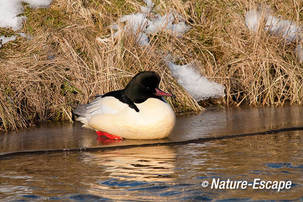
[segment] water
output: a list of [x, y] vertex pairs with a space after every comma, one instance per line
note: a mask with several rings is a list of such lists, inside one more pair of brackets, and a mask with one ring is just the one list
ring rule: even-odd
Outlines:
[[[303, 199], [303, 131], [299, 128], [295, 128], [291, 131], [279, 131], [279, 129], [303, 126], [303, 108], [297, 107], [285, 108], [245, 109], [217, 110], [208, 111], [198, 115], [179, 118], [177, 127], [169, 139], [149, 141], [126, 141], [118, 143], [104, 145], [96, 140], [94, 133], [81, 128], [76, 124], [49, 125], [1, 137], [0, 160], [0, 200], [29, 201], [55, 200], [62, 201], [133, 200], [195, 200], [230, 199], [234, 200], [289, 199]], [[278, 181], [287, 180], [292, 181], [291, 189], [278, 192], [274, 190], [255, 190], [250, 187], [246, 189], [222, 190], [201, 187], [201, 183], [205, 181], [211, 183], [214, 178], [224, 180], [244, 180], [250, 182], [257, 178], [267, 181]], [[36, 153], [13, 155], [3, 155], [21, 151], [41, 151]], [[276, 133], [259, 135], [260, 131], [276, 130]], [[83, 148], [102, 148], [94, 151], [83, 151]], [[252, 134], [248, 136], [227, 138], [242, 134]], [[69, 151], [82, 147], [81, 152]], [[50, 152], [63, 149], [66, 152]], [[193, 143], [181, 141], [197, 140]], [[48, 152], [43, 152], [45, 148]]]

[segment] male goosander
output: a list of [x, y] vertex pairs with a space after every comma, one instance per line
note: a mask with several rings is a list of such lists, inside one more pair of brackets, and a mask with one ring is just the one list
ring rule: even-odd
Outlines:
[[84, 127], [96, 130], [97, 134], [112, 139], [119, 140], [124, 138], [129, 139], [158, 139], [167, 137], [172, 130], [175, 124], [175, 114], [172, 108], [165, 100], [162, 96], [172, 96], [172, 94], [164, 92], [158, 88], [160, 81], [160, 77], [156, 72], [150, 71], [143, 71], [134, 76], [124, 89], [110, 92], [98, 97], [89, 104], [81, 105], [76, 109], [74, 110], [74, 114], [78, 116], [76, 120], [82, 122]]

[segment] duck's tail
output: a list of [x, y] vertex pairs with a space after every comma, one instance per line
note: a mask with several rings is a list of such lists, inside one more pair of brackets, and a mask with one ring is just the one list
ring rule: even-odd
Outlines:
[[74, 109], [72, 113], [73, 113], [73, 119], [77, 121], [79, 121], [84, 124], [83, 127], [87, 127], [88, 122], [87, 115], [87, 110], [88, 104], [81, 104], [83, 105], [79, 105], [76, 109]]

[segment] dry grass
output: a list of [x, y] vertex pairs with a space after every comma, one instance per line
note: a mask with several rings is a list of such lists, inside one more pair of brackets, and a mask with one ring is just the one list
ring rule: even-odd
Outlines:
[[[303, 96], [302, 81], [302, 66], [297, 62], [293, 52], [294, 44], [287, 44], [278, 37], [270, 35], [261, 30], [256, 34], [249, 32], [244, 23], [244, 15], [246, 11], [261, 2], [245, 0], [215, 1], [211, 0], [171, 1], [154, 1], [162, 13], [171, 9], [176, 9], [193, 28], [181, 38], [177, 38], [165, 33], [160, 33], [152, 37], [151, 42], [152, 46], [147, 48], [138, 46], [132, 36], [124, 35], [116, 39], [112, 38], [106, 43], [96, 42], [96, 36], [110, 36], [112, 31], [108, 26], [116, 21], [122, 15], [138, 11], [143, 2], [135, 0], [113, 0], [109, 1], [81, 0], [55, 0], [50, 8], [34, 10], [27, 8], [25, 13], [28, 19], [24, 26], [23, 31], [33, 36], [32, 41], [21, 38], [4, 46], [0, 51], [0, 130], [6, 131], [28, 126], [39, 121], [50, 120], [71, 120], [71, 110], [80, 103], [85, 103], [92, 99], [96, 94], [102, 94], [110, 90], [122, 88], [129, 79], [140, 70], [153, 70], [158, 72], [162, 77], [161, 87], [176, 94], [176, 99], [171, 100], [176, 112], [197, 111], [203, 109], [175, 82], [161, 57], [169, 52], [177, 58], [179, 63], [185, 63], [193, 61], [197, 64], [202, 74], [226, 86], [226, 95], [222, 104], [231, 105], [249, 104], [254, 105], [282, 105], [289, 102], [300, 104]], [[268, 1], [268, 5], [273, 9], [277, 9], [276, 14], [299, 23], [303, 20], [303, 15], [299, 12], [303, 4], [296, 1]], [[12, 34], [10, 30], [0, 29], [0, 33]]]

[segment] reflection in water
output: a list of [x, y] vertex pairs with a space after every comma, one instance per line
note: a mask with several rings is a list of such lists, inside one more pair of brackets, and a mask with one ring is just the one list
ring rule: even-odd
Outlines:
[[[0, 199], [7, 200], [21, 199], [30, 201], [35, 199], [42, 200], [52, 199], [59, 200], [96, 200], [103, 199], [126, 200], [189, 200], [226, 199], [299, 199], [303, 197], [303, 132], [294, 132], [282, 133], [275, 135], [268, 135], [220, 140], [197, 144], [169, 146], [140, 147], [108, 151], [73, 153], [59, 153], [16, 156], [0, 160]], [[278, 192], [270, 190], [253, 190], [249, 188], [245, 190], [215, 190], [201, 187], [201, 182], [206, 179], [210, 182], [214, 178], [253, 181], [254, 177], [264, 180], [291, 180], [294, 184], [291, 189]]]
[[174, 171], [176, 154], [173, 148], [166, 146], [157, 146], [153, 147], [138, 147], [126, 149], [110, 151], [90, 153], [85, 153], [83, 156], [82, 161], [90, 164], [94, 164], [105, 169], [108, 177], [131, 180], [152, 182], [161, 181], [171, 181], [170, 175], [172, 175]]
[[90, 153], [85, 153], [82, 157], [82, 161], [86, 164], [92, 166], [96, 166], [105, 171], [103, 176], [96, 176], [94, 183], [90, 183], [90, 188], [86, 191], [90, 194], [99, 195], [101, 191], [103, 197], [119, 200], [133, 200], [135, 196], [138, 199], [157, 199], [159, 196], [153, 192], [144, 194], [144, 197], [138, 196], [137, 192], [144, 192], [151, 189], [156, 192], [164, 190], [164, 195], [167, 189], [169, 192], [169, 184], [173, 184], [174, 181], [175, 161], [176, 156], [174, 148], [166, 146], [157, 146], [153, 147], [138, 147], [120, 150]]

